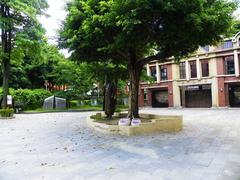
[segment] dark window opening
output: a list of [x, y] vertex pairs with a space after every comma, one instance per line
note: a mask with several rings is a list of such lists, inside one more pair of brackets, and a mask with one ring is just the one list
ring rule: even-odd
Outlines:
[[232, 40], [227, 40], [229, 41], [225, 41], [222, 46], [223, 50], [224, 49], [232, 48], [233, 47], [233, 43]]
[[190, 64], [191, 78], [196, 78], [197, 76], [196, 62], [197, 61], [190, 61], [189, 64]]
[[208, 77], [209, 75], [209, 64], [207, 60], [201, 62], [202, 72], [202, 77]]
[[205, 45], [207, 46], [202, 46], [203, 49], [208, 52], [209, 50], [209, 45]]
[[224, 58], [225, 60], [225, 74], [235, 74], [235, 71], [234, 58], [233, 56], [229, 56]]
[[163, 80], [163, 81], [168, 79], [167, 76], [167, 67], [165, 66], [161, 66], [160, 68], [161, 80]]
[[150, 68], [151, 76], [153, 77], [156, 82], [157, 78], [156, 68], [157, 67], [153, 66], [151, 67]]
[[186, 79], [186, 66], [185, 62], [181, 62], [179, 65], [180, 75], [180, 79]]

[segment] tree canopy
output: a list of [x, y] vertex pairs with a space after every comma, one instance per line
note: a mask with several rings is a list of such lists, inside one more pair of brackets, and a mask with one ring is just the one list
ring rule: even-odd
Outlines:
[[9, 81], [11, 65], [11, 60], [15, 59], [22, 59], [26, 54], [33, 59], [37, 55], [41, 55], [41, 44], [44, 32], [44, 31], [37, 19], [37, 15], [43, 15], [48, 6], [47, 1], [45, 0], [30, 0], [32, 1], [24, 0], [1, 0], [0, 5], [0, 18], [1, 40], [1, 44], [0, 57], [2, 65], [3, 79], [3, 107], [6, 108], [7, 104], [7, 97], [9, 89]]
[[[70, 49], [77, 58], [83, 60], [97, 60], [101, 59], [105, 60], [119, 55], [121, 60], [128, 59], [130, 55], [129, 48], [135, 49], [139, 60], [144, 57], [150, 49], [155, 48], [158, 52], [158, 58], [165, 59], [171, 56], [179, 57], [185, 55], [197, 49], [199, 45], [212, 44], [220, 40], [227, 31], [231, 23], [232, 19], [231, 15], [235, 8], [234, 2], [228, 2], [221, 0], [213, 0], [209, 1], [201, 0], [192, 1], [186, 0], [181, 0], [177, 1], [173, 0], [160, 1], [154, 0], [150, 1], [146, 0], [131, 1], [111, 0], [100, 1], [96, 0], [75, 0], [68, 5], [69, 14], [65, 22], [61, 35], [60, 44]], [[142, 62], [147, 64], [147, 61]]]
[[115, 63], [126, 63], [128, 68], [130, 83], [130, 92], [129, 117], [138, 117], [138, 95], [139, 77], [144, 65], [153, 60], [167, 61], [169, 57], [173, 56], [178, 59], [195, 51], [201, 45], [214, 44], [223, 38], [231, 24], [233, 19], [232, 14], [235, 9], [236, 5], [233, 1], [217, 0], [143, 0], [132, 1], [128, 0], [124, 1], [120, 0], [74, 0], [67, 5], [68, 15], [61, 30], [59, 42], [62, 47], [67, 47], [72, 53], [72, 58], [82, 61], [109, 61]]

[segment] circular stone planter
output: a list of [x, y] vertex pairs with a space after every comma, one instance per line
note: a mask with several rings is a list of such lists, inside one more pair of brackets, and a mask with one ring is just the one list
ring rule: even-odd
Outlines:
[[[104, 133], [114, 134], [127, 135], [125, 136], [139, 135], [155, 133], [160, 132], [178, 132], [182, 130], [183, 124], [183, 117], [181, 116], [168, 116], [162, 115], [162, 116], [150, 114], [140, 114], [140, 120], [144, 119], [148, 121], [142, 121], [140, 125], [136, 126], [120, 126], [116, 124], [112, 124], [105, 121], [103, 122], [93, 119], [90, 117], [87, 118], [87, 125], [97, 131]], [[114, 117], [117, 118], [122, 118], [127, 117], [127, 113], [119, 113]], [[101, 113], [97, 113], [96, 116], [100, 116], [103, 114]]]

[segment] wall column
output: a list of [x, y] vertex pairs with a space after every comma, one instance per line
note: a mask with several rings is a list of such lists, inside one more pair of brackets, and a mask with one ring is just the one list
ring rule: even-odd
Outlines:
[[152, 106], [152, 90], [148, 89], [147, 91], [148, 101], [148, 106]]
[[139, 89], [138, 103], [138, 105], [139, 107], [143, 107], [144, 105], [144, 89]]
[[181, 107], [181, 97], [180, 88], [175, 80], [174, 82], [173, 80], [173, 92], [172, 90], [173, 96], [173, 103], [175, 108], [177, 108]]
[[186, 95], [185, 97], [186, 93], [186, 86], [179, 87], [181, 88], [181, 97], [182, 103], [182, 107], [186, 107]]
[[186, 80], [189, 81], [190, 79], [189, 65], [189, 63], [187, 59], [185, 62], [186, 68], [185, 66], [186, 72]]
[[200, 60], [198, 56], [196, 62], [197, 75], [197, 79], [200, 80], [201, 78], [201, 69]]
[[219, 97], [218, 92], [219, 94], [218, 85], [218, 80], [215, 76], [212, 80], [211, 90], [212, 96], [212, 107], [218, 107], [219, 105], [219, 100], [218, 99]]
[[238, 51], [236, 50], [234, 50], [234, 64], [236, 77], [239, 77], [239, 64]]
[[147, 76], [151, 76], [151, 74], [149, 64], [147, 64]]
[[174, 97], [173, 90], [173, 84], [174, 83], [170, 82], [168, 84], [168, 103], [169, 107], [174, 107], [174, 98], [173, 95]]
[[157, 79], [157, 83], [160, 83], [160, 70], [159, 63], [156, 63], [156, 73]]
[[224, 81], [224, 78], [218, 78], [218, 93], [219, 103], [219, 107], [225, 107], [227, 106], [226, 97], [226, 93]]

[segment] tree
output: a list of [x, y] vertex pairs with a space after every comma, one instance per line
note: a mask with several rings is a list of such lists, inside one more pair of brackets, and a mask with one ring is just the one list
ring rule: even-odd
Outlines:
[[129, 118], [139, 117], [138, 106], [138, 95], [140, 75], [144, 65], [154, 60], [158, 60], [162, 62], [168, 61], [170, 57], [175, 57], [176, 60], [193, 52], [200, 46], [217, 43], [227, 31], [233, 19], [232, 14], [236, 6], [232, 1], [218, 0], [159, 0], [140, 0], [134, 1], [128, 0], [124, 1], [120, 0], [74, 0], [67, 5], [68, 15], [63, 25], [60, 35], [60, 44], [72, 51], [72, 58], [83, 61], [110, 61], [113, 63], [123, 62], [127, 64], [129, 75], [130, 86], [129, 101]]
[[[0, 53], [2, 62], [3, 84], [3, 108], [7, 108], [7, 97], [9, 89], [9, 82], [11, 63], [12, 58], [17, 57], [20, 55], [23, 56], [25, 52], [32, 55], [36, 53], [35, 52], [39, 51], [39, 45], [41, 41], [42, 35], [44, 31], [43, 30], [37, 19], [37, 15], [42, 15], [48, 6], [46, 0], [30, 0], [32, 1], [24, 0], [2, 0], [0, 3], [0, 18], [1, 40], [1, 51]], [[32, 47], [28, 48], [29, 52], [23, 51], [19, 46]]]
[[229, 30], [228, 37], [232, 37], [238, 33], [239, 31], [240, 33], [240, 20], [234, 20], [230, 29]]
[[[33, 46], [20, 45], [14, 48], [15, 52], [17, 49], [18, 53], [11, 53], [16, 55], [16, 57], [14, 56], [11, 57], [11, 72], [9, 80], [9, 86], [16, 89], [19, 88], [28, 88], [26, 89], [42, 88], [44, 87], [45, 79], [52, 83], [55, 80], [50, 76], [54, 68], [59, 61], [66, 60], [64, 56], [59, 53], [59, 49], [54, 45], [49, 45], [45, 39], [41, 43], [37, 43], [39, 47], [37, 47], [32, 51]], [[0, 71], [0, 78], [2, 78], [2, 74]], [[2, 86], [2, 82], [0, 82], [0, 86]]]
[[64, 59], [60, 61], [55, 65], [51, 75], [53, 79], [53, 83], [57, 85], [65, 85], [69, 86], [67, 94], [72, 97], [75, 98], [83, 99], [86, 95], [87, 92], [93, 88], [94, 83], [90, 75], [86, 77], [85, 75], [86, 73], [86, 64], [82, 63], [83, 64], [77, 64], [74, 62], [70, 61], [66, 59]]
[[[87, 73], [89, 78], [93, 80], [94, 82], [100, 84], [102, 87], [106, 82], [105, 83], [107, 75], [110, 79], [111, 77], [111, 82], [114, 82], [117, 87], [119, 81], [126, 81], [128, 75], [126, 66], [122, 64], [103, 63], [101, 62], [94, 62], [92, 63], [85, 63], [85, 67], [84, 65], [85, 71], [85, 77]], [[126, 82], [125, 83], [126, 85]]]

